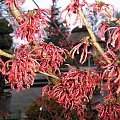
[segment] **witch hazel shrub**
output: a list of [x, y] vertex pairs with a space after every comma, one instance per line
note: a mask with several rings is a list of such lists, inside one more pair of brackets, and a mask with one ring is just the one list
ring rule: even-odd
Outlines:
[[[43, 38], [46, 34], [45, 28], [49, 26], [50, 21], [49, 16], [51, 12], [48, 8], [45, 9], [38, 7], [38, 9], [31, 10], [27, 12], [22, 12], [21, 5], [27, 1], [25, 0], [5, 0], [5, 4], [6, 3], [14, 19], [11, 23], [13, 24], [14, 22], [18, 25], [15, 31], [15, 36], [21, 38], [21, 40], [27, 39], [28, 43], [15, 48], [13, 56], [0, 50], [0, 54], [11, 59], [6, 62], [3, 62], [2, 59], [0, 60], [1, 66], [0, 71], [5, 77], [5, 81], [11, 84], [11, 89], [15, 89], [20, 90], [29, 89], [32, 84], [34, 84], [34, 78], [38, 72], [43, 74], [47, 76], [51, 84], [43, 87], [42, 92], [42, 96], [46, 96], [50, 99], [53, 98], [54, 100], [65, 108], [64, 114], [66, 114], [66, 119], [71, 119], [68, 111], [75, 110], [77, 114], [81, 120], [91, 119], [92, 109], [92, 105], [95, 104], [96, 108], [98, 112], [98, 119], [109, 120], [120, 120], [120, 20], [114, 17], [114, 8], [111, 4], [107, 4], [99, 0], [96, 0], [93, 4], [89, 4], [87, 0], [71, 0], [63, 11], [61, 11], [60, 17], [63, 17], [67, 24], [67, 27], [69, 27], [73, 24], [80, 22], [79, 27], [83, 28], [82, 27], [84, 23], [88, 31], [89, 35], [81, 39], [78, 44], [73, 47], [68, 44], [69, 49], [61, 48], [53, 44], [55, 43], [45, 43]], [[92, 12], [96, 11], [97, 15], [101, 14], [105, 16], [106, 20], [100, 24], [95, 32], [93, 32], [89, 23], [86, 18], [83, 10], [85, 6], [90, 7], [89, 15], [92, 16]], [[69, 65], [72, 68], [67, 72], [60, 72], [60, 66], [63, 65], [67, 58], [69, 57], [75, 61], [76, 61], [75, 55], [79, 53], [79, 67], [76, 63], [76, 69]], [[84, 63], [90, 56], [94, 58], [94, 62], [96, 66], [94, 70], [87, 69], [85, 70], [81, 70], [80, 65], [81, 67]], [[95, 89], [100, 86], [102, 87], [100, 92], [104, 96], [96, 102], [98, 104], [93, 103], [91, 100], [93, 96]], [[58, 1], [56, 0], [51, 0], [55, 5]], [[107, 81], [102, 86], [101, 85], [105, 80]], [[99, 44], [101, 40], [103, 45]], [[113, 27], [111, 23], [115, 23]], [[107, 91], [106, 95], [103, 94]], [[74, 15], [74, 21], [72, 18]], [[106, 33], [108, 37], [106, 39]], [[66, 39], [63, 41], [67, 42]], [[54, 19], [51, 20], [54, 22]], [[89, 116], [86, 114], [89, 113]], [[61, 31], [57, 31], [57, 33]], [[99, 41], [97, 40], [99, 37]]]

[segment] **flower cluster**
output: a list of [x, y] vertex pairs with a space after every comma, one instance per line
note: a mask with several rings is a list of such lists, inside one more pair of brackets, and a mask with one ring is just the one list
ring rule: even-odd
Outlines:
[[81, 23], [80, 23], [82, 26], [82, 21], [81, 17], [78, 16], [80, 15], [79, 12], [80, 12], [79, 9], [80, 8], [86, 5], [87, 4], [86, 0], [71, 0], [71, 3], [63, 10], [62, 11], [60, 16], [64, 15], [65, 12], [65, 21], [67, 22], [67, 26], [70, 26], [71, 25], [71, 21], [73, 21], [72, 18], [72, 16], [74, 16], [74, 20], [73, 24], [76, 24], [79, 19]]
[[33, 48], [29, 45], [28, 44], [19, 46], [19, 47], [15, 49], [14, 54], [15, 52], [15, 57], [9, 60], [4, 64], [5, 63], [1, 60], [0, 59], [1, 67], [0, 72], [5, 75], [6, 82], [10, 83], [11, 84], [11, 88], [14, 89], [17, 87], [18, 90], [23, 89], [30, 88], [30, 84], [31, 86], [34, 82], [34, 77], [36, 76], [36, 72], [51, 73], [53, 73], [52, 74], [57, 72], [60, 76], [60, 68], [59, 70], [60, 65], [64, 62], [66, 56], [66, 52], [62, 49], [57, 47], [52, 44], [48, 44], [43, 42], [40, 42], [39, 47], [38, 45], [35, 49], [33, 46]]
[[67, 50], [62, 49], [58, 47], [51, 43], [48, 44], [43, 42], [40, 42], [39, 47], [35, 48], [33, 51], [36, 55], [39, 63], [40, 65], [40, 66], [39, 70], [45, 72], [49, 73], [53, 73], [57, 72], [60, 73], [60, 69], [59, 68], [62, 63], [63, 65], [63, 61], [64, 63], [66, 56], [67, 58]]
[[106, 42], [106, 36], [105, 36], [108, 31], [107, 28], [108, 28], [108, 24], [105, 22], [103, 23], [102, 23], [97, 27], [96, 34], [100, 39], [101, 40]]
[[[100, 39], [101, 40], [108, 43], [108, 45], [113, 47], [113, 50], [111, 47], [112, 50], [116, 52], [116, 51], [120, 51], [120, 40], [118, 39], [120, 39], [119, 35], [120, 37], [120, 33], [119, 30], [120, 32], [120, 27], [116, 25], [115, 27], [109, 27], [109, 25], [105, 22], [103, 23], [102, 23], [97, 27], [96, 34]], [[107, 36], [104, 35], [108, 34], [107, 35]], [[105, 38], [106, 37], [108, 38]]]
[[[114, 27], [110, 27], [106, 24], [108, 23], [102, 23], [104, 24], [99, 24], [101, 25], [97, 28], [99, 29], [100, 27], [101, 32], [100, 34], [96, 34], [102, 39], [100, 40], [104, 40], [103, 44], [106, 44], [105, 53], [105, 54], [107, 57], [107, 58], [110, 62], [109, 64], [102, 56], [98, 61], [100, 62], [96, 63], [99, 65], [100, 63], [103, 72], [102, 73], [102, 77], [107, 80], [106, 87], [107, 85], [107, 89], [111, 91], [112, 89], [116, 90], [113, 92], [116, 92], [118, 94], [120, 93], [120, 89], [119, 85], [120, 79], [120, 72], [119, 61], [120, 57], [119, 59], [120, 45], [119, 37], [120, 35], [120, 31], [119, 33], [120, 27], [118, 26]], [[105, 39], [105, 33], [109, 34], [108, 35], [108, 37], [109, 38]]]
[[84, 114], [85, 109], [87, 109], [86, 106], [87, 102], [89, 102], [89, 98], [90, 100], [92, 96], [96, 86], [97, 86], [98, 80], [99, 82], [101, 81], [101, 77], [99, 75], [96, 71], [93, 72], [89, 70], [87, 71], [81, 71], [73, 69], [72, 69], [68, 72], [63, 74], [61, 78], [62, 78], [62, 82], [59, 85], [51, 87], [49, 86], [44, 87], [42, 91], [43, 95], [43, 96], [47, 94], [47, 95], [49, 98], [53, 98], [59, 103], [64, 106], [65, 109], [69, 108], [71, 110], [76, 110], [80, 118], [84, 118], [85, 117]]
[[[108, 120], [106, 119], [115, 120], [120, 119], [120, 54], [120, 25], [113, 21], [116, 25], [112, 27], [107, 23], [112, 20], [114, 15], [114, 9], [112, 5], [103, 3], [99, 0], [96, 0], [96, 2], [89, 6], [93, 11], [97, 11], [97, 14], [103, 14], [109, 20], [99, 25], [96, 33], [101, 40], [97, 41], [95, 36], [90, 27], [88, 22], [84, 15], [83, 11], [83, 7], [89, 4], [84, 0], [71, 0], [70, 4], [61, 12], [61, 16], [65, 14], [65, 20], [67, 21], [67, 25], [71, 24], [72, 17], [74, 17], [74, 25], [79, 19], [81, 28], [83, 20], [89, 32], [90, 37], [85, 37], [81, 40], [79, 44], [75, 46], [68, 53], [68, 51], [58, 47], [51, 43], [47, 44], [42, 41], [38, 42], [42, 37], [45, 33], [45, 29], [48, 25], [48, 21], [49, 15], [54, 13], [55, 11], [52, 13], [47, 9], [43, 9], [39, 8], [28, 12], [23, 14], [19, 10], [19, 4], [23, 4], [26, 0], [5, 0], [12, 14], [18, 22], [18, 27], [16, 31], [16, 37], [20, 37], [22, 39], [27, 39], [28, 43], [27, 45], [22, 45], [14, 50], [15, 56], [9, 60], [5, 64], [0, 58], [0, 72], [5, 75], [5, 80], [11, 84], [11, 88], [13, 89], [17, 87], [18, 91], [20, 89], [30, 88], [30, 85], [33, 84], [36, 72], [46, 73], [50, 75], [54, 75], [61, 80], [58, 84], [49, 85], [45, 86], [42, 90], [43, 96], [47, 95], [48, 98], [53, 98], [64, 107], [66, 111], [73, 110], [77, 111], [78, 116], [83, 120], [86, 118], [87, 105], [90, 104], [90, 100], [96, 87], [100, 86], [100, 84], [106, 80], [106, 83], [102, 87], [101, 92], [107, 92], [107, 96], [103, 99], [104, 103], [97, 106], [98, 115], [98, 119]], [[60, 70], [60, 66], [65, 60], [68, 55], [74, 59], [76, 54], [80, 54], [80, 59], [79, 61], [81, 66], [85, 61], [87, 61], [88, 55], [92, 55], [96, 53], [101, 57], [96, 57], [95, 61], [97, 61], [96, 66], [100, 67], [100, 71], [98, 71], [98, 67], [96, 70], [87, 70], [81, 71], [77, 69], [72, 69], [67, 72], [61, 74]], [[57, 34], [58, 36], [59, 31], [57, 27], [57, 31], [52, 29], [50, 34]], [[96, 51], [89, 51], [89, 47], [95, 50]], [[61, 44], [67, 45], [65, 42], [61, 41]], [[52, 0], [53, 4], [57, 0]], [[52, 16], [51, 20], [54, 20], [54, 16]], [[102, 41], [102, 46], [98, 43]], [[109, 36], [106, 39], [106, 34]], [[72, 46], [75, 43], [71, 43]]]
[[33, 57], [32, 59], [31, 49], [27, 46], [23, 46], [23, 45], [15, 49], [15, 58], [13, 58], [7, 61], [4, 66], [5, 66], [4, 68], [5, 74], [5, 78], [6, 82], [10, 83], [11, 84], [11, 88], [13, 89], [17, 88], [17, 90], [23, 89], [24, 90], [26, 88], [30, 88], [30, 84], [31, 86], [34, 82], [34, 78], [36, 74], [34, 72], [37, 68], [38, 66], [39, 68], [39, 65], [35, 59]]
[[97, 105], [97, 107], [96, 107], [99, 113], [98, 116], [98, 120], [102, 120], [100, 119], [105, 120], [109, 120], [107, 119], [112, 120], [118, 120], [119, 119], [120, 111], [120, 106], [119, 102], [120, 102], [118, 97], [117, 100], [114, 96], [110, 95], [108, 97], [107, 95], [104, 101], [104, 104], [100, 105], [102, 104]]
[[[113, 91], [114, 88], [114, 90], [113, 95], [115, 93], [119, 94], [120, 93], [120, 89], [119, 85], [120, 81], [120, 70], [119, 66], [117, 66], [115, 61], [116, 61], [114, 57], [113, 59], [113, 55], [112, 57], [110, 56], [111, 57], [112, 63], [111, 64], [107, 64], [104, 60], [101, 60], [101, 67], [103, 72], [102, 73], [102, 78], [106, 80], [107, 80], [105, 87], [106, 90], [106, 86], [109, 91]], [[102, 89], [104, 90], [104, 86]], [[111, 53], [112, 54], [112, 51]], [[110, 55], [110, 52], [109, 54]]]
[[[75, 53], [80, 54], [80, 61], [79, 59], [80, 64], [82, 64], [86, 61], [87, 57], [90, 52], [89, 50], [88, 52], [88, 48], [90, 45], [89, 37], [84, 37], [79, 44], [72, 48], [71, 52], [70, 50], [70, 55], [74, 60]], [[81, 49], [82, 49], [83, 50], [81, 50]], [[82, 51], [82, 54], [81, 52]]]
[[27, 41], [30, 42], [32, 41], [35, 42], [37, 41], [37, 39], [41, 38], [45, 33], [44, 29], [46, 28], [48, 24], [46, 15], [49, 15], [50, 13], [51, 12], [47, 9], [43, 9], [39, 8], [40, 9], [30, 11], [26, 14], [24, 14], [22, 15], [24, 19], [25, 20], [21, 22], [16, 31], [16, 37], [21, 37], [19, 38], [23, 39], [27, 38]]
[[103, 14], [108, 17], [108, 16], [112, 17], [114, 13], [114, 7], [110, 4], [106, 4], [103, 2], [99, 0], [96, 0], [96, 3], [92, 3], [94, 4], [90, 5], [90, 9], [91, 8], [95, 11], [97, 11], [97, 14]]
[[[109, 44], [114, 48], [112, 50], [116, 52], [116, 51], [120, 51], [120, 26], [117, 26], [112, 29], [113, 33], [111, 34], [109, 34], [108, 43]], [[109, 33], [111, 32], [109, 31], [108, 31]]]

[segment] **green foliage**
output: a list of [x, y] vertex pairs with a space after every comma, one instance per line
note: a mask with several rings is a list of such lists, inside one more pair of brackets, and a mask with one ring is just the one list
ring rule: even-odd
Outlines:
[[3, 35], [0, 35], [0, 49], [3, 49], [1, 50], [6, 49], [7, 49], [7, 50], [11, 48], [12, 44], [13, 40], [12, 42], [12, 37], [9, 35], [5, 35], [7, 34]]
[[9, 34], [13, 32], [13, 28], [10, 26], [11, 27], [8, 26], [9, 22], [5, 19], [0, 19], [0, 35], [5, 34]]
[[8, 27], [9, 22], [5, 19], [0, 19], [0, 49], [5, 50], [3, 49], [9, 50], [11, 48], [13, 40], [12, 42], [12, 38], [9, 34], [13, 32], [13, 28], [12, 27]]
[[51, 7], [51, 14], [50, 18], [49, 25], [46, 29], [47, 35], [44, 39], [46, 43], [47, 41], [47, 43], [51, 42], [55, 45], [57, 46], [61, 46], [60, 41], [62, 41], [66, 39], [65, 37], [66, 37], [68, 32], [68, 28], [66, 28], [65, 24], [64, 26], [65, 22], [64, 23], [62, 19], [61, 20], [59, 16], [60, 14], [60, 8], [57, 7], [57, 3], [55, 1]]
[[3, 75], [0, 73], [0, 94], [1, 96], [4, 92], [4, 88], [5, 84]]
[[[13, 32], [13, 28], [12, 27], [8, 27], [8, 23], [10, 23], [5, 19], [0, 19], [0, 49], [1, 49], [8, 52], [9, 53], [8, 51], [11, 47], [13, 42], [12, 39], [12, 38], [9, 34]], [[4, 77], [0, 72], [0, 94], [1, 96], [4, 92], [5, 82]], [[1, 56], [1, 58], [4, 62], [8, 60], [9, 59], [3, 56]]]

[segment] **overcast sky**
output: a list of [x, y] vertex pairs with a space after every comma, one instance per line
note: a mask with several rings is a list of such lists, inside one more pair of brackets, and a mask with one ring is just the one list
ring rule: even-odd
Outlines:
[[[35, 0], [35, 1], [39, 6], [41, 8], [49, 8], [52, 3], [51, 1], [53, 0]], [[33, 0], [26, 0], [25, 4], [22, 6], [22, 9], [27, 10], [25, 11], [30, 10], [31, 10], [38, 7], [36, 7], [36, 5], [31, 1]], [[118, 8], [120, 12], [120, 7], [119, 9], [120, 4], [120, 0], [101, 0], [107, 3], [111, 3], [114, 7], [115, 5], [115, 9], [118, 10]], [[58, 0], [58, 6], [64, 8], [69, 4], [70, 0]], [[14, 42], [16, 43], [20, 43], [20, 41], [19, 40], [15, 40]], [[89, 1], [92, 3], [96, 0], [86, 0]], [[72, 26], [72, 28], [71, 29], [75, 27], [76, 26]], [[24, 42], [25, 41], [21, 41], [23, 44]]]
[[[39, 6], [39, 7], [44, 8], [49, 8], [51, 4], [51, 1], [53, 0], [34, 0]], [[30, 10], [37, 7], [35, 5], [32, 1], [32, 0], [26, 0], [26, 3], [21, 7], [24, 8], [26, 10]], [[120, 8], [120, 0], [101, 0], [104, 1], [106, 3], [110, 3], [114, 6], [115, 6], [116, 11], [118, 8], [120, 10], [119, 6]], [[70, 0], [58, 0], [58, 6], [59, 6], [63, 8], [65, 8], [66, 4], [67, 6]], [[85, 0], [88, 1], [91, 3], [92, 3], [96, 0]]]

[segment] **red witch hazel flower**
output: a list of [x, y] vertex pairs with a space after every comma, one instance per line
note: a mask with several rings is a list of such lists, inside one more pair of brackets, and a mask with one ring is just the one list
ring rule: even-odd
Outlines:
[[40, 65], [40, 66], [39, 70], [43, 72], [51, 73], [55, 73], [57, 71], [59, 74], [60, 72], [59, 68], [61, 64], [63, 64], [64, 61], [67, 56], [67, 54], [66, 56], [67, 51], [58, 47], [51, 43], [49, 44], [42, 42], [40, 42], [40, 46], [34, 49], [33, 51], [36, 55], [39, 63]]
[[[91, 53], [88, 51], [88, 47], [90, 46], [90, 41], [89, 41], [89, 37], [84, 37], [82, 40], [79, 44], [72, 48], [72, 50], [70, 51], [70, 55], [74, 59], [75, 53], [80, 54], [80, 60], [79, 60], [80, 64], [83, 64], [86, 60], [87, 59], [88, 53]], [[80, 49], [82, 51], [82, 53], [80, 53]], [[82, 49], [82, 50], [81, 49]]]
[[81, 26], [80, 24], [81, 27], [82, 25], [82, 20], [80, 16], [79, 18], [79, 10], [78, 9], [86, 5], [88, 3], [84, 0], [71, 0], [71, 3], [62, 11], [60, 16], [61, 16], [65, 13], [66, 14], [65, 17], [65, 21], [66, 21], [68, 26], [71, 25], [71, 21], [73, 21], [73, 19], [71, 19], [73, 15], [74, 17], [74, 21], [75, 20], [73, 24], [76, 24], [79, 19], [80, 21]]
[[[96, 35], [103, 41], [108, 43], [108, 45], [112, 46], [114, 48], [113, 51], [120, 51], [120, 27], [119, 26], [113, 27], [109, 27], [107, 23], [105, 22], [103, 23], [101, 23], [98, 27], [96, 31]], [[106, 32], [108, 34], [107, 37], [108, 35], [108, 40], [105, 40], [105, 36]]]
[[76, 110], [80, 118], [83, 120], [85, 116], [84, 115], [84, 110], [88, 109], [86, 107], [87, 101], [88, 103], [90, 98], [91, 99], [96, 86], [98, 81], [101, 81], [101, 77], [99, 75], [96, 71], [93, 71], [93, 72], [89, 70], [87, 71], [80, 71], [73, 69], [72, 68], [69, 72], [65, 73], [61, 76], [62, 81], [59, 85], [51, 87], [52, 86], [46, 86], [42, 91], [44, 97], [44, 93], [45, 95], [46, 93], [49, 98], [53, 98], [59, 103], [64, 106], [64, 108], [72, 110]]
[[108, 49], [109, 50], [105, 52], [105, 56], [106, 54], [108, 58], [111, 63], [108, 64], [104, 58], [101, 58], [99, 61], [99, 63], [103, 72], [102, 73], [102, 78], [108, 81], [106, 82], [105, 87], [102, 88], [102, 90], [103, 92], [105, 88], [106, 89], [110, 91], [112, 91], [114, 88], [114, 93], [115, 93], [119, 94], [120, 92], [120, 86], [119, 88], [120, 82], [120, 69], [118, 64], [117, 61], [119, 61], [118, 56], [114, 53], [116, 52], [112, 51], [109, 47]]
[[120, 118], [120, 102], [119, 98], [120, 100], [119, 96], [118, 98], [116, 98], [112, 95], [110, 94], [104, 98], [104, 104], [100, 105], [102, 104], [97, 105], [97, 107], [96, 108], [99, 114], [98, 115], [98, 120], [102, 120], [100, 119], [105, 120], [119, 120]]
[[48, 14], [46, 15], [50, 14], [50, 11], [47, 9], [42, 9], [41, 8], [34, 10], [30, 11], [26, 14], [24, 14], [22, 15], [24, 19], [25, 20], [21, 22], [16, 31], [16, 37], [20, 36], [21, 38], [22, 39], [27, 38], [27, 40], [28, 42], [35, 41], [39, 38], [42, 37], [43, 34], [45, 34], [45, 31], [44, 30], [48, 24], [47, 19], [47, 17], [42, 13]]
[[[106, 4], [103, 2], [99, 0], [96, 0], [96, 3], [92, 3], [94, 4], [90, 5], [91, 9], [92, 7], [95, 12], [96, 10], [98, 14], [104, 13], [103, 14], [108, 17], [109, 16], [112, 17], [114, 12], [114, 7], [110, 4]], [[111, 16], [110, 15], [108, 12], [108, 11], [111, 12]]]
[[108, 28], [108, 24], [104, 22], [105, 23], [102, 23], [97, 27], [96, 34], [102, 41], [106, 42], [105, 33], [108, 32], [109, 34], [109, 30], [106, 28]]
[[18, 92], [20, 89], [24, 90], [26, 88], [30, 88], [30, 85], [32, 85], [34, 81], [34, 78], [36, 74], [33, 72], [38, 68], [39, 64], [32, 57], [35, 57], [33, 56], [35, 55], [31, 54], [31, 50], [30, 50], [29, 46], [25, 46], [23, 45], [15, 49], [15, 58], [10, 59], [10, 60], [5, 63], [5, 69], [6, 73], [5, 74], [5, 78], [6, 82], [10, 83], [11, 84], [11, 88], [13, 89], [17, 88]]
[[116, 26], [118, 27], [114, 27], [113, 31], [113, 35], [112, 33], [108, 40], [108, 44], [111, 44], [114, 49], [114, 51], [120, 51], [120, 26]]

